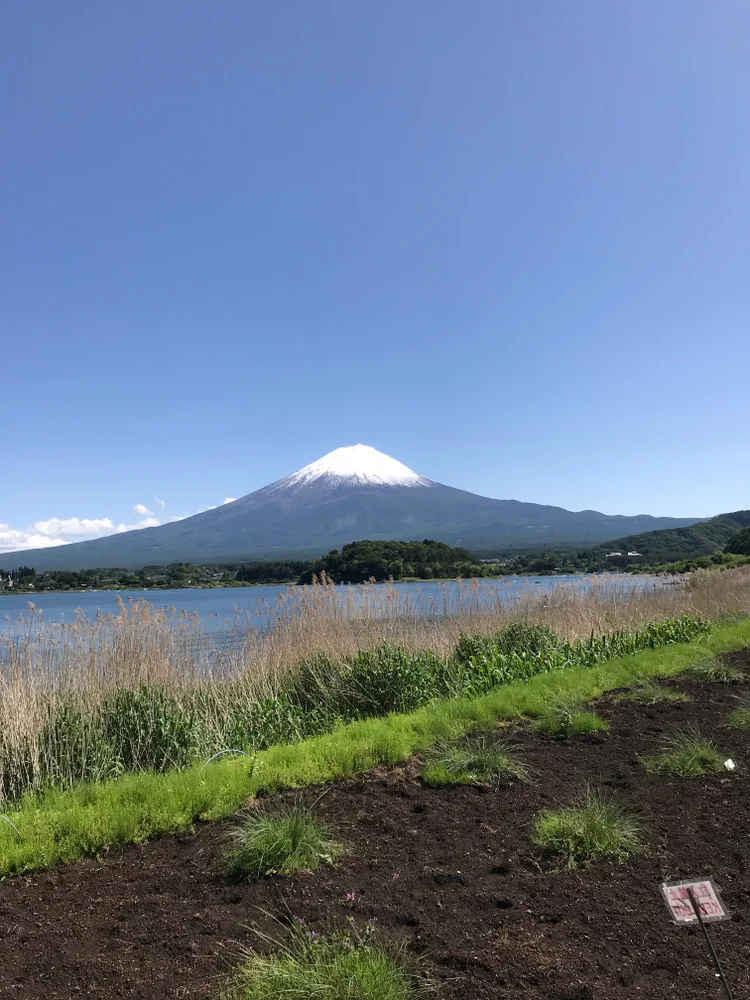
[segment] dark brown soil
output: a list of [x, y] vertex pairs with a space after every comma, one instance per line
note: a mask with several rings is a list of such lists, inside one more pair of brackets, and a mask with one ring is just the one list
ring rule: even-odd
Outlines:
[[[610, 736], [549, 743], [522, 729], [515, 734], [537, 780], [493, 793], [476, 787], [439, 791], [422, 788], [412, 767], [336, 785], [321, 800], [315, 810], [336, 828], [349, 849], [339, 866], [313, 875], [267, 879], [251, 885], [229, 886], [213, 874], [224, 827], [207, 825], [193, 836], [165, 838], [147, 845], [0, 884], [0, 997], [64, 1000], [80, 996], [147, 999], [211, 997], [243, 948], [262, 945], [254, 929], [270, 930], [268, 914], [301, 916], [310, 927], [324, 930], [351, 915], [358, 921], [374, 918], [383, 934], [401, 939], [419, 955], [443, 1000], [610, 1000], [633, 997], [690, 1000], [721, 995], [697, 932], [672, 926], [658, 890], [663, 879], [712, 874], [734, 919], [714, 927], [715, 940], [738, 997], [750, 995], [750, 808], [747, 779], [750, 768], [750, 734], [721, 728], [738, 686], [681, 683], [694, 701], [648, 707], [604, 699], [599, 709], [613, 724]], [[530, 845], [530, 823], [539, 809], [569, 802], [588, 782], [608, 787], [641, 816], [649, 853], [622, 865], [603, 863], [582, 871], [551, 871], [539, 865]], [[637, 756], [652, 751], [666, 728], [693, 722], [738, 763], [734, 775], [679, 780], [646, 775]], [[750, 668], [750, 650], [729, 659]]]

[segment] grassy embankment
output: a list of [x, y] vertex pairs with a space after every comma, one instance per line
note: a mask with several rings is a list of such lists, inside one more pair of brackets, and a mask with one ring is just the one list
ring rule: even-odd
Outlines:
[[164, 774], [140, 773], [100, 783], [81, 783], [68, 790], [51, 789], [40, 796], [28, 795], [5, 813], [8, 821], [0, 824], [0, 873], [7, 874], [44, 867], [96, 853], [108, 847], [190, 828], [197, 819], [214, 820], [233, 814], [249, 797], [348, 777], [381, 765], [394, 765], [442, 740], [454, 739], [477, 728], [492, 728], [498, 721], [543, 716], [548, 710], [551, 698], [564, 696], [585, 702], [644, 677], [668, 677], [680, 672], [704, 657], [750, 645], [750, 621], [746, 620], [699, 635], [693, 642], [675, 643], [610, 660], [597, 666], [554, 670], [507, 684], [481, 696], [437, 701], [410, 713], [353, 722], [329, 733], [294, 744], [272, 747], [257, 754], [254, 760], [224, 757], [210, 764]]

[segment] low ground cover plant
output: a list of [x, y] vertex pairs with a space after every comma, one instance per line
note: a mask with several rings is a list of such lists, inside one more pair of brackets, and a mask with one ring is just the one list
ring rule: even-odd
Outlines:
[[575, 736], [590, 734], [602, 734], [609, 731], [609, 725], [605, 720], [586, 708], [584, 703], [574, 698], [558, 697], [550, 700], [547, 711], [537, 721], [534, 726], [537, 732], [550, 739], [562, 739]]
[[413, 959], [405, 951], [383, 941], [375, 933], [370, 923], [359, 933], [351, 922], [346, 929], [326, 935], [307, 928], [303, 921], [296, 921], [288, 941], [269, 954], [250, 953], [222, 994], [222, 1000], [343, 1000], [412, 1000], [422, 994], [424, 982]]
[[665, 685], [649, 677], [642, 677], [637, 679], [635, 684], [627, 691], [623, 692], [616, 697], [616, 701], [628, 701], [648, 705], [653, 705], [663, 702], [690, 702], [690, 696], [683, 692]]
[[343, 852], [342, 845], [335, 840], [326, 826], [316, 819], [310, 810], [298, 803], [291, 806], [255, 809], [248, 813], [230, 832], [220, 864], [221, 874], [236, 880], [250, 880], [264, 875], [287, 874], [297, 871], [313, 871], [326, 864], [333, 864]]
[[431, 787], [443, 787], [460, 784], [489, 784], [496, 790], [504, 783], [515, 780], [530, 781], [530, 771], [519, 755], [518, 751], [509, 741], [493, 736], [480, 735], [467, 737], [457, 742], [440, 742], [429, 752], [422, 774], [423, 782]]
[[581, 867], [600, 860], [614, 860], [622, 862], [632, 855], [643, 852], [643, 847], [639, 822], [625, 808], [600, 791], [589, 788], [571, 806], [542, 812], [536, 818], [533, 830], [533, 842], [547, 858], [560, 861], [568, 868]]
[[750, 729], [750, 694], [744, 694], [736, 698], [736, 707], [730, 711], [727, 718], [727, 723], [731, 728], [745, 730]]
[[699, 682], [714, 683], [742, 683], [746, 681], [747, 677], [743, 670], [723, 660], [713, 657], [703, 657], [691, 666], [687, 674], [688, 678]]
[[720, 753], [712, 741], [706, 738], [694, 726], [681, 730], [675, 730], [664, 737], [661, 749], [658, 753], [643, 757], [642, 762], [648, 772], [659, 774], [670, 774], [681, 777], [692, 777], [728, 771], [725, 763], [728, 755]]

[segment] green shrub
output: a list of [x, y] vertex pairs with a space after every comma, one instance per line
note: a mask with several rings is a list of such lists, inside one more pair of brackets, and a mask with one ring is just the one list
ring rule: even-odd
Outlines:
[[328, 731], [334, 727], [336, 721], [330, 718], [323, 705], [303, 707], [297, 703], [284, 691], [273, 697], [264, 697], [245, 704], [241, 702], [235, 705], [230, 698], [227, 706], [225, 719], [232, 724], [221, 740], [224, 745], [258, 750], [282, 743], [294, 743], [307, 737]]
[[632, 855], [643, 852], [639, 825], [636, 819], [617, 803], [608, 799], [605, 794], [589, 788], [572, 806], [556, 810], [547, 810], [538, 815], [534, 823], [533, 842], [546, 855], [560, 860], [569, 868], [581, 867], [596, 861], [609, 859], [622, 862]]
[[559, 639], [552, 629], [545, 625], [533, 624], [521, 621], [516, 621], [511, 623], [497, 635], [497, 646], [501, 653], [524, 652], [531, 654], [537, 654], [555, 648], [559, 645]]
[[385, 642], [374, 650], [360, 652], [335, 664], [325, 656], [315, 656], [303, 661], [289, 682], [288, 698], [305, 711], [321, 711], [331, 720], [331, 729], [336, 721], [347, 721], [412, 710], [446, 693], [444, 661], [428, 651], [412, 651]]
[[363, 651], [348, 660], [345, 681], [339, 693], [344, 702], [342, 708], [348, 717], [364, 717], [411, 711], [430, 701], [439, 694], [436, 682], [440, 658], [426, 651], [413, 652], [385, 643], [373, 651]]
[[326, 936], [307, 928], [301, 920], [291, 932], [290, 941], [271, 954], [250, 953], [222, 995], [222, 1000], [412, 1000], [423, 991], [414, 961], [404, 951], [378, 941], [369, 924], [361, 934], [352, 928]]
[[710, 740], [704, 738], [696, 728], [690, 727], [683, 730], [677, 730], [665, 737], [659, 753], [641, 758], [648, 772], [660, 774], [670, 774], [682, 777], [689, 777], [726, 772], [725, 758]]
[[495, 737], [479, 736], [469, 736], [458, 742], [451, 743], [440, 741], [429, 754], [422, 775], [424, 782], [430, 787], [441, 787], [459, 784], [491, 784], [496, 790], [503, 782], [515, 780], [527, 781], [530, 777], [529, 767], [519, 758], [517, 751], [509, 742]]
[[295, 871], [313, 871], [325, 864], [332, 864], [342, 853], [342, 846], [332, 838], [328, 830], [306, 809], [300, 804], [271, 811], [261, 810], [252, 812], [230, 832], [227, 846], [220, 863], [220, 873], [232, 878], [242, 880], [273, 874], [288, 874]]
[[469, 663], [472, 657], [483, 656], [504, 656], [512, 653], [533, 655], [558, 647], [559, 639], [549, 627], [527, 623], [522, 621], [515, 621], [493, 635], [461, 634], [454, 652], [454, 659], [459, 663]]
[[585, 708], [578, 699], [557, 698], [550, 701], [547, 712], [534, 724], [534, 729], [547, 738], [565, 738], [582, 735], [604, 733], [609, 732], [609, 724], [603, 719]]
[[195, 756], [198, 722], [194, 711], [182, 705], [162, 688], [143, 686], [136, 690], [119, 689], [104, 699], [99, 709], [100, 742], [107, 744], [112, 756], [121, 770], [149, 770], [162, 771], [170, 768], [183, 767]]

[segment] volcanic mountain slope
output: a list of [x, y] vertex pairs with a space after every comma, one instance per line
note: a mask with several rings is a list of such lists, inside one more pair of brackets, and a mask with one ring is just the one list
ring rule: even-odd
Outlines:
[[626, 534], [693, 524], [700, 519], [607, 515], [594, 511], [571, 512], [558, 507], [486, 498], [429, 480], [394, 459], [368, 446], [341, 447], [297, 472], [234, 501], [177, 522], [48, 549], [9, 553], [0, 557], [0, 568], [32, 564], [37, 570], [112, 567], [126, 568], [182, 561], [204, 563], [297, 554], [317, 555], [355, 539], [413, 540], [426, 537], [469, 548], [532, 548], [564, 543], [593, 544]]

